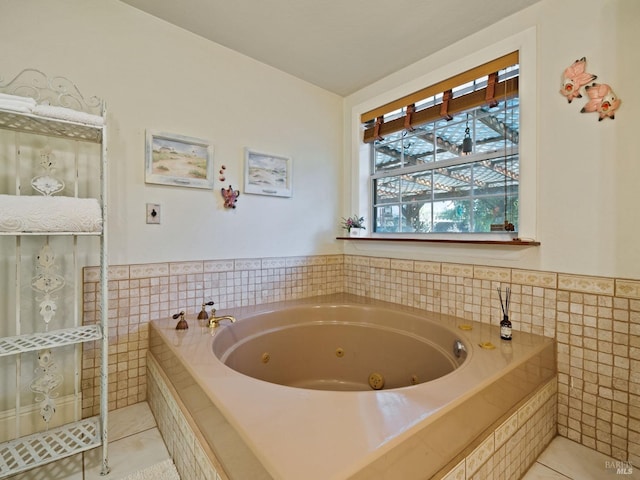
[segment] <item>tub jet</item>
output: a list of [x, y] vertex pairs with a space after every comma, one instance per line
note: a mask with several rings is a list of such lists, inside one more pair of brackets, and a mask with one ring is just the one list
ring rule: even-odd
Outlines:
[[384, 387], [385, 381], [384, 377], [379, 373], [372, 373], [369, 377], [369, 383], [370, 387], [374, 390], [380, 390]]

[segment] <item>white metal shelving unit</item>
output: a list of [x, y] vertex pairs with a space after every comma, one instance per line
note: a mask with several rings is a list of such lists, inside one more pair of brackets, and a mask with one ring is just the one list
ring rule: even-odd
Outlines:
[[[99, 198], [102, 228], [98, 231], [0, 231], [0, 235], [13, 237], [14, 252], [1, 252], [6, 259], [16, 258], [15, 274], [6, 271], [8, 277], [15, 275], [15, 335], [0, 337], [0, 357], [14, 356], [16, 365], [16, 437], [0, 444], [0, 479], [96, 447], [102, 447], [102, 475], [109, 473], [107, 454], [108, 297], [107, 218], [107, 146], [106, 109], [103, 101], [95, 97], [85, 98], [73, 83], [63, 77], [50, 78], [37, 70], [27, 69], [5, 84], [0, 76], [0, 93], [32, 98], [40, 105], [47, 105], [72, 115], [51, 115], [0, 107], [0, 130], [11, 132], [1, 138], [13, 138], [14, 145], [0, 145], [4, 153], [13, 151], [16, 166], [15, 191], [0, 193], [11, 195], [55, 195], [34, 187], [35, 193], [24, 182], [20, 169], [22, 140], [38, 138], [44, 143], [50, 138], [63, 139], [61, 144], [68, 148], [66, 153], [74, 159], [72, 196], [81, 198], [78, 158], [79, 143], [95, 144], [99, 154]], [[65, 286], [66, 279], [53, 273], [36, 275], [30, 280], [34, 306], [39, 302], [27, 322], [21, 309], [25, 301], [23, 292], [30, 279], [24, 279], [23, 250], [23, 239], [42, 237], [44, 245], [37, 258], [49, 255], [49, 241], [61, 236], [69, 238], [66, 256], [72, 258], [73, 286], [69, 318], [54, 323], [58, 298], [49, 293]], [[50, 429], [49, 420], [55, 413], [55, 395], [50, 395], [48, 390], [60, 375], [51, 366], [57, 348], [74, 346], [74, 373], [75, 421]], [[94, 325], [82, 325], [82, 275], [79, 257], [86, 254], [77, 240], [85, 236], [99, 236], [100, 288], [95, 301], [99, 303], [100, 317]], [[100, 414], [90, 418], [81, 419], [81, 347], [84, 342], [98, 342], [101, 348], [100, 365]], [[35, 402], [41, 401], [42, 430], [35, 433], [20, 436], [20, 413], [25, 387], [21, 366], [23, 355], [36, 355], [44, 377], [34, 379], [29, 386], [36, 396]], [[44, 179], [55, 186], [56, 178], [48, 176]], [[63, 323], [63, 328], [55, 328], [57, 323]], [[41, 263], [53, 260], [46, 257]], [[41, 331], [33, 329], [35, 323]]]

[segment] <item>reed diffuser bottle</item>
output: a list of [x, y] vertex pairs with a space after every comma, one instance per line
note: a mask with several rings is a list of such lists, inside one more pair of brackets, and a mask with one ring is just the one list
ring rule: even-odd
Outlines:
[[509, 319], [509, 305], [510, 301], [511, 291], [510, 287], [506, 287], [504, 301], [503, 299], [502, 292], [500, 287], [498, 287], [498, 293], [501, 304], [502, 314], [503, 312], [503, 318], [500, 324], [500, 335], [501, 339], [506, 340], [512, 340], [512, 325]]

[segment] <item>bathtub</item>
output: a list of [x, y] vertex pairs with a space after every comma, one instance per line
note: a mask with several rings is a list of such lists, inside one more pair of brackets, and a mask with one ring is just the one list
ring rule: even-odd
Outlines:
[[400, 388], [431, 381], [451, 373], [467, 359], [467, 349], [457, 332], [417, 316], [403, 315], [367, 305], [331, 304], [290, 306], [274, 312], [258, 313], [230, 328], [222, 328], [214, 334], [212, 349], [217, 358], [232, 369], [256, 379], [287, 386], [333, 391], [363, 391]]
[[197, 426], [198, 434], [210, 447], [228, 478], [311, 480], [389, 478], [430, 478], [448, 468], [478, 445], [484, 433], [494, 428], [555, 374], [554, 340], [516, 331], [511, 342], [500, 341], [498, 327], [344, 294], [302, 300], [235, 309], [223, 313], [236, 315], [237, 321], [212, 330], [191, 319], [188, 331], [175, 331], [175, 320], [153, 321], [150, 330], [150, 355], [173, 386]]

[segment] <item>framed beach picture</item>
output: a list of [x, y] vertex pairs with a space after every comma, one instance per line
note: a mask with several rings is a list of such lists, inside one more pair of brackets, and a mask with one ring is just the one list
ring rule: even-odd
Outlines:
[[292, 197], [292, 160], [288, 157], [263, 153], [246, 148], [245, 151], [244, 193], [286, 197]]
[[213, 146], [209, 141], [192, 137], [162, 132], [147, 130], [146, 135], [146, 149], [145, 182], [150, 183], [177, 186], [212, 189], [214, 185], [213, 164]]

